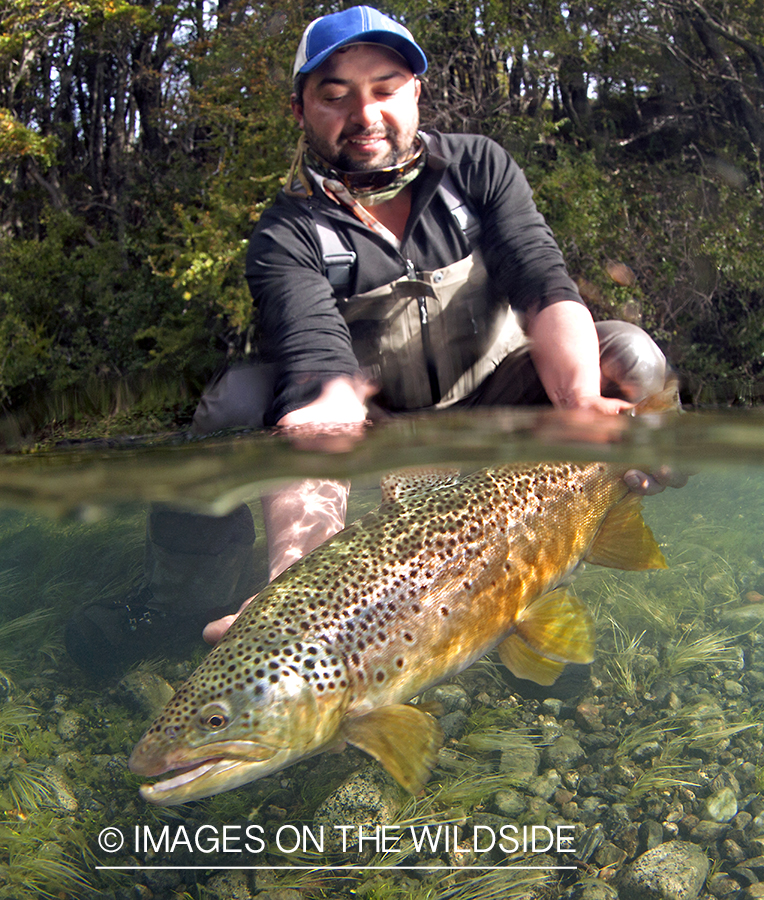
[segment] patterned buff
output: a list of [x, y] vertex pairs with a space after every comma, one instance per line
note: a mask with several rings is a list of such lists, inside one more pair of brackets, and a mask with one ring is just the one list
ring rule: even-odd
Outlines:
[[324, 179], [322, 186], [329, 195], [352, 210], [367, 224], [366, 217], [359, 215], [359, 208], [371, 206], [393, 198], [418, 177], [426, 163], [426, 145], [419, 136], [413, 157], [398, 165], [369, 171], [347, 172], [335, 168], [312, 150], [301, 135], [295, 156], [291, 166], [287, 182], [290, 188], [295, 178], [299, 179], [309, 196], [312, 194], [312, 187], [306, 173], [306, 168]]

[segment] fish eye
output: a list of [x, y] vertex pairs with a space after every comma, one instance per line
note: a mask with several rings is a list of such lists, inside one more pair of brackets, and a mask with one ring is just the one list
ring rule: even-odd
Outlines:
[[225, 727], [229, 721], [229, 717], [226, 710], [222, 708], [219, 704], [209, 704], [211, 705], [201, 710], [199, 718], [200, 724], [204, 727], [210, 730], [218, 730]]

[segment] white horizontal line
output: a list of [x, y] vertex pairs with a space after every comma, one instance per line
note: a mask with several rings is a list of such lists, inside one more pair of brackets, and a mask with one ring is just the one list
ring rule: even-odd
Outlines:
[[199, 871], [222, 870], [294, 870], [317, 871], [354, 870], [359, 871], [378, 870], [382, 871], [403, 870], [429, 871], [448, 870], [460, 871], [471, 870], [477, 870], [503, 872], [517, 870], [577, 871], [576, 866], [438, 866], [396, 866], [346, 865], [329, 866], [250, 866], [242, 865], [218, 866], [214, 865], [186, 866], [170, 866], [136, 865], [110, 866], [100, 865], [95, 867], [96, 870], [118, 871], [169, 870]]

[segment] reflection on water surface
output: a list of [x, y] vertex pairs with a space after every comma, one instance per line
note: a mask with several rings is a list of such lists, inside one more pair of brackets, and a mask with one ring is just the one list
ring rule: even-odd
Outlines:
[[[687, 896], [746, 896], [764, 876], [764, 758], [761, 710], [764, 703], [764, 469], [761, 465], [764, 428], [758, 414], [687, 414], [674, 421], [622, 420], [622, 433], [604, 435], [595, 424], [532, 412], [403, 420], [374, 428], [350, 454], [302, 453], [275, 435], [229, 435], [193, 442], [178, 436], [0, 457], [0, 897], [133, 897], [135, 884], [146, 898], [271, 896], [279, 888], [289, 897], [628, 897], [645, 896], [641, 880], [673, 866]], [[324, 754], [242, 788], [168, 811], [149, 807], [137, 796], [140, 779], [127, 772], [126, 758], [152, 717], [206, 653], [201, 643], [167, 648], [166, 657], [145, 662], [126, 676], [96, 682], [72, 666], [63, 647], [63, 625], [82, 602], [119, 597], [141, 577], [147, 509], [155, 500], [222, 513], [247, 501], [255, 517], [258, 578], [265, 579], [265, 544], [257, 499], [264, 485], [303, 475], [352, 478], [351, 519], [377, 504], [379, 475], [393, 468], [424, 463], [455, 463], [468, 470], [511, 460], [613, 459], [647, 468], [663, 462], [695, 471], [687, 487], [645, 499], [644, 514], [669, 561], [669, 570], [632, 573], [586, 565], [572, 585], [597, 622], [597, 658], [593, 666], [569, 669], [551, 690], [516, 682], [492, 655], [435, 691], [447, 740], [431, 782], [416, 802], [398, 790], [360, 751]], [[546, 845], [545, 834], [572, 836], [573, 854]], [[106, 827], [119, 829], [126, 843], [118, 849], [103, 836]], [[137, 866], [116, 876], [98, 866]], [[346, 849], [330, 841], [345, 830]], [[327, 841], [316, 849], [322, 824]]]

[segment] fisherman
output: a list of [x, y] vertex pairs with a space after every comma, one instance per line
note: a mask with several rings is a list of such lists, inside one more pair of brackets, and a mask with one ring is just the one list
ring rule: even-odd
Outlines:
[[[286, 187], [260, 219], [250, 241], [245, 275], [262, 325], [262, 363], [232, 368], [206, 391], [194, 416], [193, 431], [199, 434], [233, 426], [276, 426], [321, 434], [341, 426], [345, 434], [361, 430], [366, 420], [405, 411], [549, 403], [559, 408], [617, 414], [664, 386], [668, 367], [663, 353], [641, 328], [625, 322], [594, 323], [565, 265], [552, 233], [535, 206], [525, 176], [510, 155], [487, 137], [420, 130], [418, 105], [427, 59], [407, 28], [369, 6], [357, 6], [313, 20], [306, 29], [295, 55], [292, 111], [302, 133]], [[82, 609], [67, 627], [67, 647], [77, 662], [93, 671], [160, 649], [181, 623], [219, 614], [253, 593], [252, 516], [244, 505], [225, 518], [200, 517], [166, 508], [153, 509], [149, 518], [145, 578], [138, 591], [117, 604]], [[318, 479], [284, 487], [263, 499], [271, 579], [343, 526], [348, 486]], [[632, 491], [654, 494], [669, 482], [668, 474], [631, 471], [624, 477]], [[205, 628], [205, 638], [215, 642], [235, 616], [228, 615]]]

